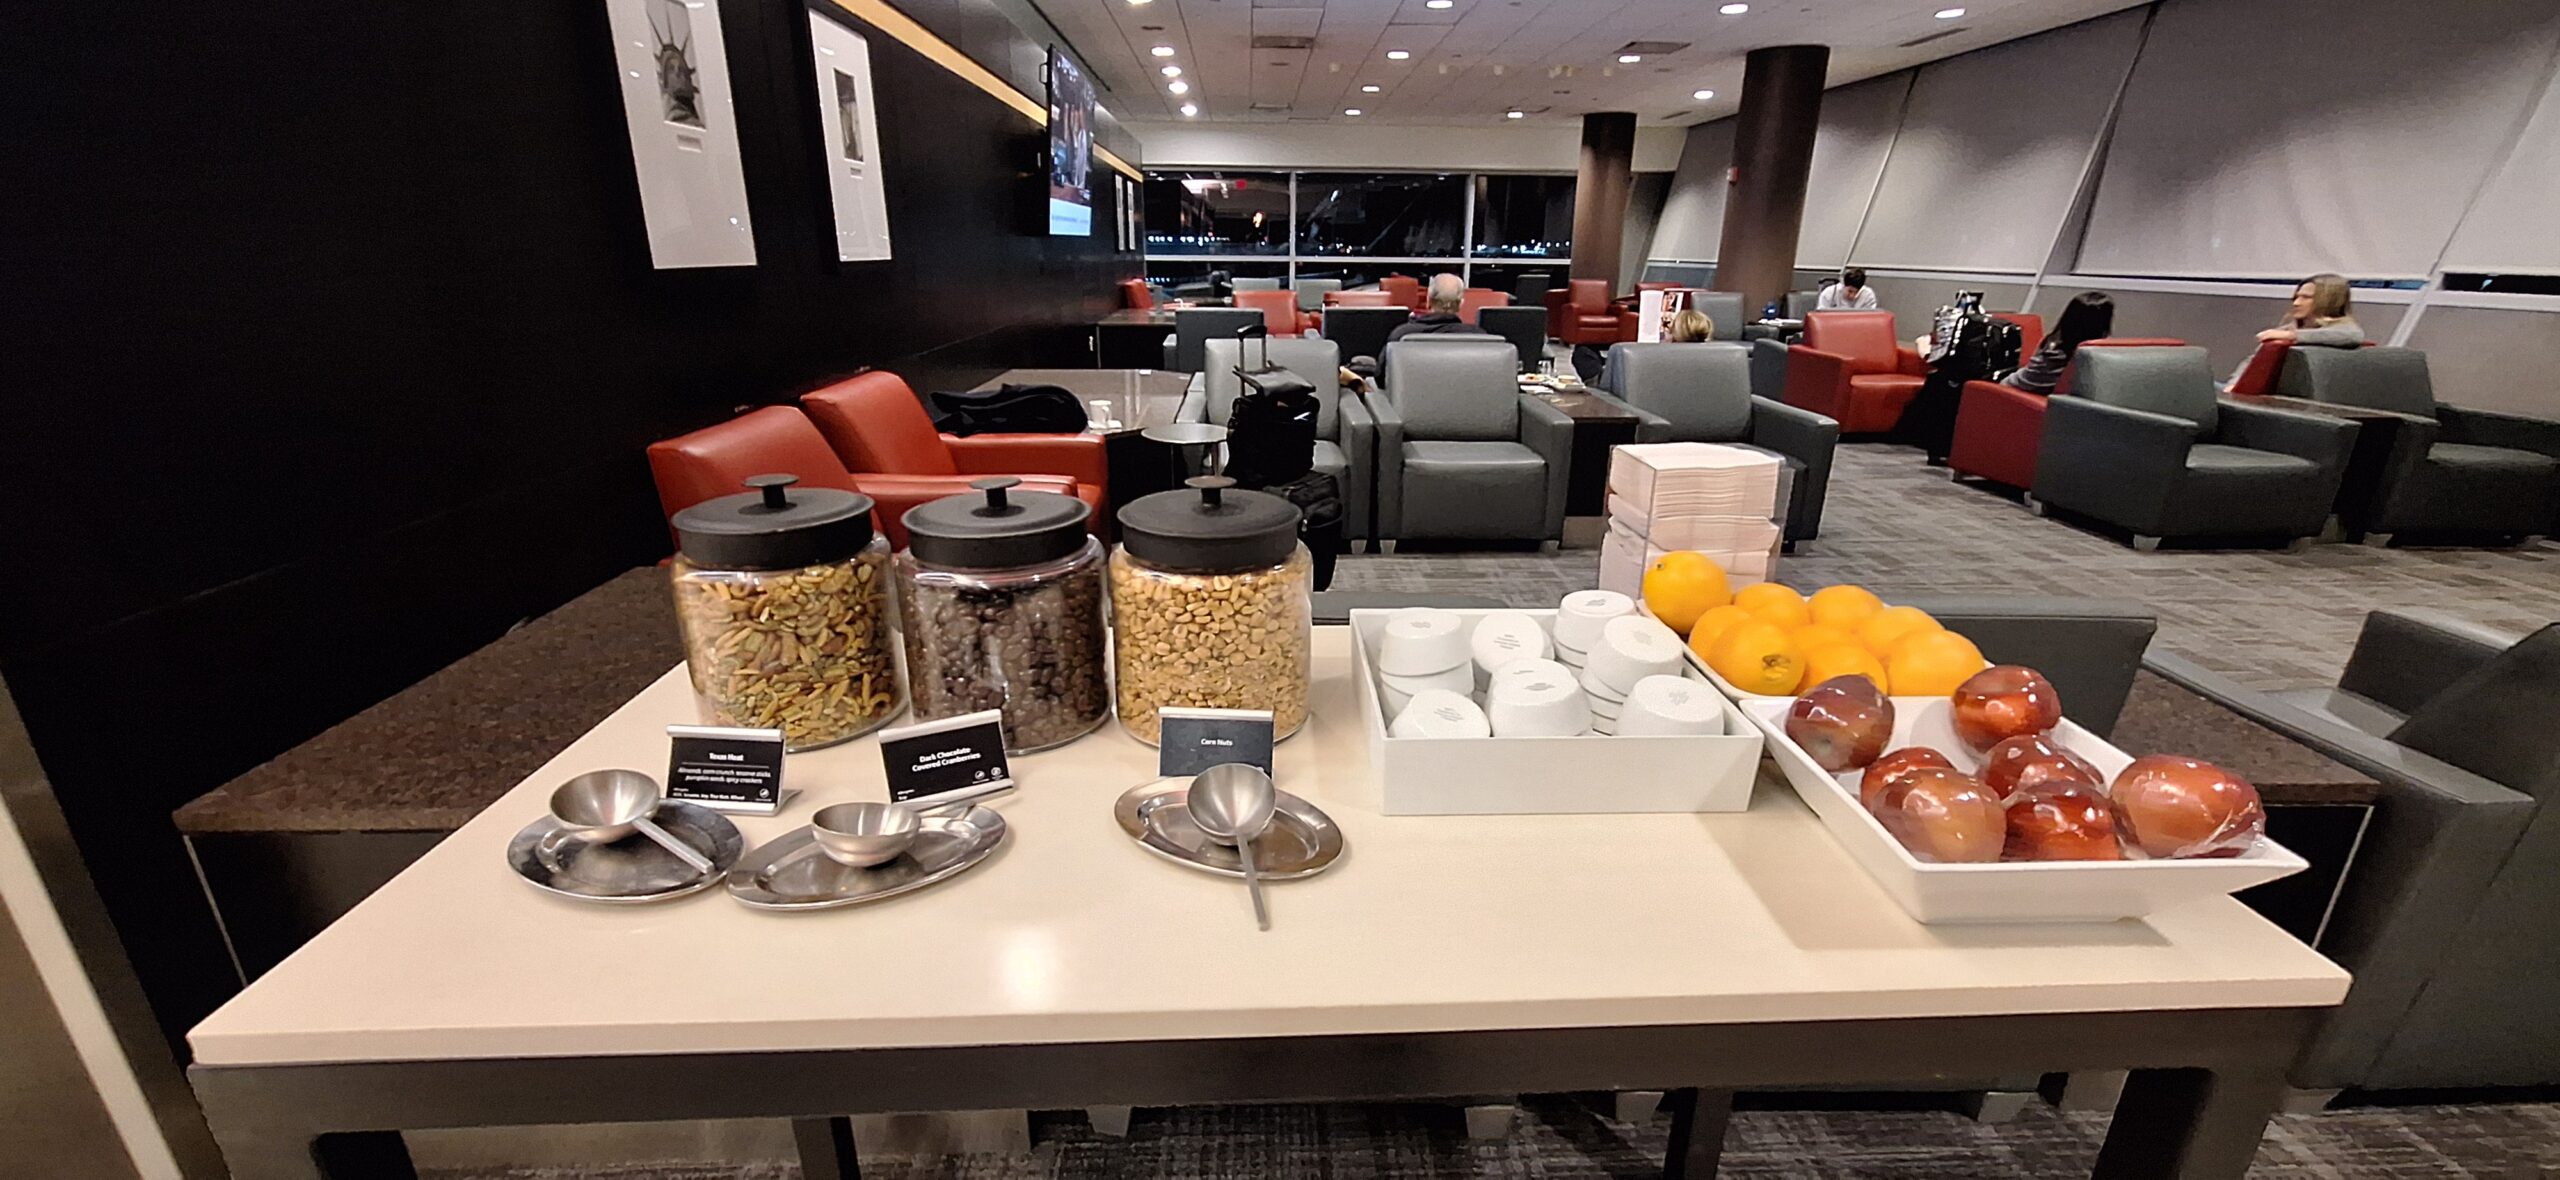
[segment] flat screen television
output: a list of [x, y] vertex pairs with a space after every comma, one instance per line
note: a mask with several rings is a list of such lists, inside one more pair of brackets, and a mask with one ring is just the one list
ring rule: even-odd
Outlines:
[[1092, 182], [1094, 91], [1085, 74], [1063, 50], [1053, 44], [1048, 55], [1048, 106], [1049, 162], [1047, 216], [1048, 232], [1053, 235], [1090, 235], [1093, 222]]

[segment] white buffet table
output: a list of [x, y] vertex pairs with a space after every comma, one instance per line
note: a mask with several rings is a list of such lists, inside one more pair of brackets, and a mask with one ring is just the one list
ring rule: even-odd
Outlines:
[[[1903, 916], [1774, 778], [1741, 815], [1382, 817], [1353, 699], [1345, 628], [1318, 629], [1313, 719], [1278, 752], [1278, 784], [1331, 812], [1347, 836], [1346, 859], [1323, 876], [1271, 887], [1272, 930], [1256, 932], [1241, 884], [1160, 861], [1122, 835], [1110, 812], [1121, 791], [1153, 777], [1154, 753], [1112, 725], [1063, 749], [1015, 760], [1021, 790], [996, 801], [1014, 835], [994, 860], [930, 890], [870, 906], [797, 914], [749, 911], [716, 890], [654, 907], [591, 906], [535, 891], [504, 869], [502, 848], [570, 775], [620, 765], [664, 775], [667, 725], [696, 719], [681, 667], [668, 674], [191, 1032], [197, 1088], [239, 1176], [315, 1176], [350, 1157], [311, 1149], [322, 1136], [426, 1126], [763, 1115], [809, 1119], [878, 1110], [1072, 1106], [1617, 1088], [1705, 1090], [1682, 1124], [1691, 1171], [1712, 1166], [1718, 1090], [1740, 1085], [1905, 1080], [2088, 1068], [2136, 1068], [2101, 1174], [2239, 1175], [2310, 1019], [2345, 995], [2346, 974], [2227, 897], [2133, 922], [2076, 926], [1924, 927]], [[803, 792], [781, 818], [736, 820], [751, 847], [801, 824], [818, 805], [887, 797], [874, 742], [792, 756], [785, 781]], [[380, 1135], [338, 1141], [389, 1151]]]

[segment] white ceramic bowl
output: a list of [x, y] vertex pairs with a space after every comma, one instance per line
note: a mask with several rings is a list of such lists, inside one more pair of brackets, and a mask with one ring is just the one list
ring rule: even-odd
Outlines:
[[1554, 650], [1554, 660], [1578, 671], [1587, 667], [1588, 656], [1586, 652], [1557, 645]]
[[1410, 704], [1399, 713], [1390, 729], [1392, 737], [1413, 739], [1454, 738], [1487, 738], [1492, 734], [1490, 722], [1483, 710], [1470, 698], [1458, 693], [1434, 689], [1415, 694]]
[[1647, 676], [1676, 673], [1683, 663], [1684, 646], [1678, 635], [1660, 621], [1646, 617], [1628, 616], [1610, 620], [1604, 626], [1600, 643], [1591, 649], [1587, 672], [1622, 698]]
[[1624, 694], [1598, 679], [1589, 668], [1584, 668], [1576, 673], [1578, 683], [1585, 693], [1597, 701], [1604, 701], [1615, 707], [1623, 702]]
[[1381, 636], [1378, 664], [1382, 672], [1409, 677], [1425, 676], [1468, 665], [1470, 658], [1468, 638], [1460, 617], [1446, 610], [1431, 608], [1410, 608], [1394, 613]]
[[1389, 673], [1380, 673], [1381, 698], [1389, 716], [1400, 715], [1420, 693], [1436, 690], [1468, 695], [1474, 687], [1474, 676], [1471, 664], [1463, 662], [1456, 666], [1423, 676], [1405, 676]]
[[1507, 676], [1493, 685], [1487, 710], [1495, 737], [1571, 737], [1587, 732], [1593, 719], [1588, 698], [1572, 678], [1551, 673]]
[[1471, 652], [1480, 680], [1489, 683], [1489, 676], [1503, 666], [1521, 659], [1547, 658], [1553, 650], [1546, 631], [1534, 617], [1519, 611], [1501, 611], [1485, 615], [1477, 623], [1470, 637]]
[[1561, 600], [1554, 622], [1554, 641], [1558, 647], [1585, 653], [1592, 651], [1599, 644], [1603, 628], [1609, 620], [1635, 614], [1635, 603], [1627, 595], [1607, 590], [1574, 591]]
[[1511, 662], [1489, 678], [1485, 698], [1488, 702], [1505, 681], [1526, 677], [1561, 677], [1570, 682], [1577, 676], [1577, 672], [1556, 660], [1548, 659], [1524, 659]]
[[1709, 684], [1672, 675], [1656, 675], [1641, 680], [1627, 698], [1616, 720], [1616, 733], [1628, 736], [1713, 736], [1727, 733], [1720, 693]]

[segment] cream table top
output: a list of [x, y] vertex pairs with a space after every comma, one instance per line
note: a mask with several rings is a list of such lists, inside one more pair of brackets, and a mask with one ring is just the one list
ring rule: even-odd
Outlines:
[[[1344, 861], [1317, 878], [1271, 885], [1272, 931], [1256, 932], [1242, 883], [1184, 869], [1135, 846], [1111, 818], [1113, 800], [1153, 774], [1155, 753], [1112, 724], [1071, 746], [1014, 760], [1021, 790], [996, 801], [1013, 834], [994, 860], [940, 886], [876, 905], [803, 913], [749, 911], [716, 890], [658, 906], [608, 907], [555, 898], [512, 878], [501, 852], [561, 780], [589, 769], [626, 766], [664, 775], [667, 724], [696, 721], [682, 667], [671, 671], [191, 1032], [197, 1062], [215, 1065], [906, 1047], [2336, 1004], [2348, 975], [2233, 900], [2221, 897], [2128, 923], [1930, 928], [1911, 921], [1853, 864], [1782, 782], [1764, 776], [1747, 813], [1716, 815], [1384, 817], [1354, 704], [1346, 628], [1317, 630], [1312, 721], [1278, 751], [1278, 783], [1332, 813], [1349, 843]], [[804, 792], [781, 817], [737, 819], [750, 847], [788, 831], [824, 803], [887, 798], [875, 741], [790, 756], [785, 781]]]

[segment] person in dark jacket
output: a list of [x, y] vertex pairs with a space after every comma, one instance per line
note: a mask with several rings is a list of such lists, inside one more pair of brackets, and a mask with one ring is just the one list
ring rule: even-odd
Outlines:
[[1460, 313], [1465, 289], [1464, 280], [1455, 274], [1445, 272], [1433, 277], [1428, 288], [1427, 310], [1392, 331], [1387, 339], [1389, 343], [1417, 335], [1490, 335], [1477, 326], [1460, 319]]

